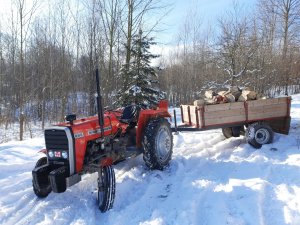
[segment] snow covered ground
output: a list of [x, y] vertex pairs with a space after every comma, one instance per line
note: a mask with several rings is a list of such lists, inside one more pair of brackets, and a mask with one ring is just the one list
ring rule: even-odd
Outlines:
[[164, 171], [151, 171], [147, 170], [141, 157], [123, 162], [115, 167], [117, 182], [117, 188], [114, 208], [106, 213], [101, 215], [96, 206], [96, 174], [85, 175], [82, 181], [68, 189], [65, 193], [59, 194], [52, 193], [44, 200], [37, 199], [32, 191], [31, 180], [31, 171], [40, 155], [36, 152], [44, 146], [43, 136], [19, 142], [13, 141], [0, 144], [0, 224], [118, 224], [122, 225], [149, 224], [161, 225], [174, 224], [182, 225], [189, 224], [230, 225], [254, 224], [269, 225], [300, 224], [300, 95], [294, 95], [292, 103], [292, 122], [289, 136], [276, 134], [273, 144], [263, 146], [260, 150], [256, 150], [245, 143], [244, 137], [227, 139], [222, 136], [221, 130], [213, 130], [204, 132], [182, 133], [174, 136], [174, 152], [170, 167]]

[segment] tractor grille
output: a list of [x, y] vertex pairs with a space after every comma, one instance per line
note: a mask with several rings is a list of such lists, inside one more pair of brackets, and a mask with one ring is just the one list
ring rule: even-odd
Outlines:
[[64, 130], [60, 130], [53, 129], [49, 130], [45, 130], [45, 138], [46, 148], [49, 150], [68, 150], [69, 146], [68, 145], [68, 139], [65, 131]]
[[[69, 168], [70, 164], [69, 160], [73, 160], [73, 158], [70, 159], [69, 152], [70, 154], [69, 148], [69, 144], [67, 135], [65, 130], [55, 129], [49, 129], [45, 130], [45, 140], [46, 148], [49, 152], [50, 150], [55, 153], [60, 152], [59, 156], [54, 155], [54, 157], [49, 157], [48, 153], [47, 155], [48, 157], [48, 161], [51, 166], [52, 169], [57, 169], [61, 167], [62, 166], [66, 166], [67, 170], [67, 174], [69, 177], [70, 172]], [[68, 153], [68, 157], [69, 158], [65, 159], [61, 157], [61, 152], [63, 151], [67, 151]]]

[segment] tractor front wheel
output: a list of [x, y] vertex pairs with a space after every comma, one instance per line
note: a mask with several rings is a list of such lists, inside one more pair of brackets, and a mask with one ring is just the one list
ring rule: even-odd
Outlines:
[[105, 212], [112, 208], [115, 196], [115, 185], [116, 183], [114, 170], [112, 166], [108, 166], [101, 168], [101, 169], [98, 173], [98, 194], [97, 198], [98, 202], [98, 206], [101, 212]]
[[173, 142], [173, 138], [169, 122], [163, 118], [156, 119], [151, 119], [148, 124], [145, 130], [142, 144], [143, 144], [144, 151], [143, 158], [147, 166], [151, 169], [156, 169], [161, 170], [165, 168], [169, 163], [171, 159], [172, 155]]
[[[43, 180], [40, 185], [41, 185], [40, 187], [36, 187], [35, 182], [31, 182], [33, 183], [33, 190], [37, 197], [42, 198], [43, 198], [47, 197], [52, 190], [51, 187], [50, 183], [48, 179], [48, 177], [44, 177]], [[43, 157], [39, 159], [36, 164], [35, 167], [36, 168], [47, 164], [47, 157]]]

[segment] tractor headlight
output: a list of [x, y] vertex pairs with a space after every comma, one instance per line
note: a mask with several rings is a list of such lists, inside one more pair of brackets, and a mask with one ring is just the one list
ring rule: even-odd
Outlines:
[[55, 157], [54, 156], [54, 152], [52, 151], [48, 151], [48, 156], [51, 158]]
[[69, 158], [68, 157], [68, 153], [66, 151], [62, 151], [62, 157], [65, 159]]

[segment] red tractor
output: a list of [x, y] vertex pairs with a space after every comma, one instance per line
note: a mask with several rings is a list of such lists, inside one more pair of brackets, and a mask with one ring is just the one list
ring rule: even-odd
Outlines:
[[142, 154], [146, 165], [151, 169], [157, 169], [162, 170], [168, 165], [172, 155], [173, 142], [170, 124], [167, 119], [171, 117], [168, 111], [168, 105], [167, 101], [161, 101], [156, 109], [140, 109], [138, 106], [132, 105], [126, 107], [122, 110], [107, 110], [103, 112], [101, 104], [98, 70], [96, 70], [97, 92], [98, 93], [97, 100], [98, 116], [91, 117], [80, 119], [76, 119], [76, 115], [69, 115], [65, 117], [67, 122], [58, 124], [52, 127], [45, 129], [45, 139], [46, 149], [41, 151], [47, 155], [38, 160], [35, 167], [32, 172], [33, 180], [33, 189], [36, 195], [41, 198], [48, 196], [51, 191], [58, 193], [65, 192], [67, 188], [81, 181], [82, 174], [98, 172], [98, 206], [102, 213], [112, 208], [115, 194], [115, 177], [113, 165], [126, 159]]

